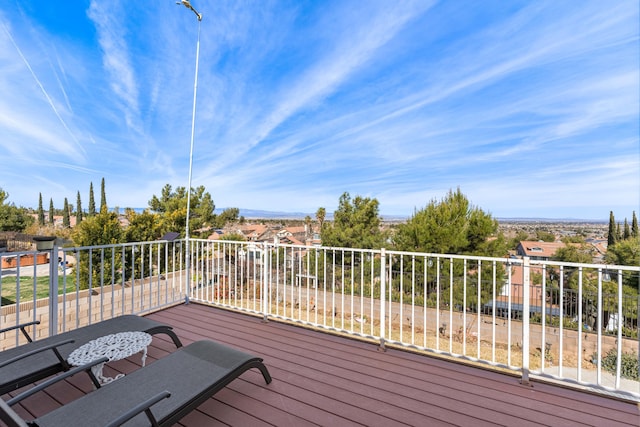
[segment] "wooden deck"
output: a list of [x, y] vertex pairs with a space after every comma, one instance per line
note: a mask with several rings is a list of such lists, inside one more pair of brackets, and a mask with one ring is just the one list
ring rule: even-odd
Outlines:
[[[319, 425], [342, 426], [360, 425], [373, 426], [428, 426], [449, 425], [472, 426], [640, 426], [640, 405], [542, 383], [535, 382], [532, 387], [520, 385], [518, 378], [436, 358], [393, 349], [381, 353], [374, 344], [336, 336], [273, 321], [264, 324], [260, 318], [197, 304], [173, 307], [150, 315], [153, 319], [173, 325], [178, 335], [185, 344], [202, 339], [212, 339], [263, 357], [274, 381], [268, 386], [258, 372], [249, 371], [183, 419], [180, 424], [187, 427], [227, 425], [234, 426], [294, 426]], [[91, 390], [91, 382], [83, 375], [29, 398], [17, 410], [27, 418], [46, 412]], [[170, 341], [156, 335], [149, 350], [148, 364], [176, 349]], [[138, 355], [129, 359], [109, 364], [104, 373], [130, 372], [140, 366]]]

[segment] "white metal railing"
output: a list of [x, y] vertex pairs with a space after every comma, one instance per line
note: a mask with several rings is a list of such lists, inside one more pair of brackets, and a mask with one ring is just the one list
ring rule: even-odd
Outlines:
[[640, 399], [640, 382], [629, 377], [627, 361], [639, 358], [638, 320], [639, 296], [623, 293], [625, 282], [638, 285], [640, 267], [566, 263], [518, 258], [500, 258], [344, 248], [197, 240], [193, 246], [193, 276], [199, 278], [191, 296], [194, 300], [256, 313], [268, 318], [297, 322], [316, 328], [342, 332], [379, 341], [381, 346], [393, 344], [465, 359], [519, 372], [526, 384], [530, 375], [550, 378]]
[[[137, 314], [150, 312], [184, 300], [186, 287], [184, 256], [181, 242], [157, 241], [98, 246], [65, 248], [56, 246], [51, 250], [42, 252], [25, 251], [0, 254], [0, 274], [1, 278], [0, 329], [31, 321], [40, 321], [39, 325], [32, 327], [32, 336], [39, 337], [51, 335], [126, 313]], [[0, 349], [18, 345], [24, 341], [18, 331], [4, 334], [0, 339]], [[36, 258], [45, 256], [44, 260]]]
[[[530, 375], [556, 379], [640, 400], [640, 384], [629, 368], [640, 352], [638, 329], [639, 297], [627, 291], [638, 284], [640, 267], [566, 263], [516, 258], [499, 258], [376, 250], [190, 239], [188, 259], [183, 241], [162, 241], [73, 248], [55, 248], [49, 253], [54, 263], [26, 266], [28, 257], [40, 254], [33, 251], [2, 253], [1, 259], [15, 258], [15, 267], [0, 267], [1, 283], [0, 328], [37, 319], [42, 323], [32, 331], [37, 336], [45, 336], [125, 313], [144, 313], [189, 300], [250, 312], [272, 319], [296, 322], [323, 330], [333, 330], [380, 342], [380, 346], [397, 345], [478, 362], [520, 373], [526, 383]], [[3, 349], [21, 343], [18, 333], [0, 337]], [[184, 260], [190, 259], [189, 276]]]

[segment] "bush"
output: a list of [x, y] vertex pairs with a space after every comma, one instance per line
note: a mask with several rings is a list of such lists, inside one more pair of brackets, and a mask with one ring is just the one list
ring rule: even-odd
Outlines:
[[[621, 368], [621, 377], [633, 380], [640, 380], [640, 376], [638, 355], [633, 352], [631, 353], [622, 353]], [[615, 376], [617, 363], [617, 350], [613, 347], [602, 357], [602, 368]], [[593, 354], [593, 360], [597, 360], [597, 355]]]

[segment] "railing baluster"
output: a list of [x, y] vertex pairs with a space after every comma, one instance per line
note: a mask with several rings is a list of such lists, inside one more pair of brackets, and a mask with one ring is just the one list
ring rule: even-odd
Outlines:
[[453, 258], [449, 258], [449, 318], [450, 331], [449, 348], [449, 353], [454, 353], [453, 350], [453, 304], [454, 298], [453, 300], [454, 279], [453, 275], [454, 271], [453, 266], [454, 268]]
[[560, 265], [559, 288], [560, 302], [559, 306], [560, 310], [559, 323], [559, 344], [558, 355], [559, 353], [558, 362], [559, 376], [562, 377], [563, 373], [563, 363], [564, 355], [563, 351], [564, 347], [564, 308], [565, 304], [564, 293], [564, 266]]
[[[623, 293], [622, 270], [617, 270], [618, 276], [617, 291], [618, 299], [617, 324], [616, 361], [615, 384], [616, 389], [620, 389], [622, 362], [622, 343], [623, 315], [622, 310], [623, 306], [622, 297]], [[636, 313], [638, 317], [637, 320], [640, 320], [640, 295], [638, 298], [638, 309]], [[598, 373], [601, 369], [601, 359], [599, 356], [598, 361]], [[640, 354], [640, 337], [638, 337], [639, 354]], [[636, 373], [640, 376], [640, 371]], [[640, 325], [639, 321], [636, 325]]]
[[[582, 306], [583, 296], [583, 272], [582, 267], [579, 267], [578, 272], [578, 326], [577, 337], [578, 355], [581, 355], [583, 350], [582, 345], [583, 321], [583, 310]], [[582, 381], [582, 357], [577, 357], [577, 379], [579, 382]]]
[[491, 345], [492, 349], [492, 353], [491, 362], [496, 363], [496, 326], [497, 324], [496, 320], [497, 288], [497, 280], [496, 276], [497, 272], [497, 263], [494, 259], [492, 262], [492, 315], [492, 341]]
[[511, 358], [511, 353], [512, 343], [511, 345], [512, 337], [512, 293], [512, 265], [509, 261], [508, 268], [508, 278], [507, 282], [508, 298], [508, 305], [507, 314], [508, 312], [507, 321], [507, 366], [512, 367]]
[[382, 248], [381, 253], [380, 281], [380, 316], [379, 314], [380, 322], [380, 347], [383, 351], [385, 348], [386, 332], [385, 327], [386, 317], [386, 276], [387, 274], [386, 269], [386, 265], [387, 257], [385, 248]]
[[523, 295], [522, 304], [523, 304], [522, 313], [522, 384], [527, 385], [529, 384], [529, 367], [530, 319], [530, 261], [529, 257], [523, 257]]

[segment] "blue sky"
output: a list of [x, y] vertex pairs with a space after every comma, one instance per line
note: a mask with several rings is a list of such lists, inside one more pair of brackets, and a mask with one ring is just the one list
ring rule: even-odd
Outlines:
[[[320, 206], [333, 213], [342, 192], [378, 199], [382, 215], [408, 215], [458, 187], [475, 204], [496, 217], [582, 218], [607, 220], [611, 209], [620, 220], [640, 210], [640, 93], [639, 4], [637, 0], [595, 1], [355, 0], [291, 1], [193, 0], [192, 5], [202, 14], [192, 184], [206, 186], [218, 208], [233, 207], [314, 214]], [[90, 1], [4, 0], [0, 7], [0, 184], [17, 206], [37, 207], [39, 193], [60, 209], [66, 196], [73, 205], [79, 190], [86, 210], [90, 182], [99, 198], [100, 181], [104, 176], [109, 207], [142, 207], [166, 185], [187, 186], [198, 25], [196, 15], [172, 0], [137, 1], [101, 0]]]

